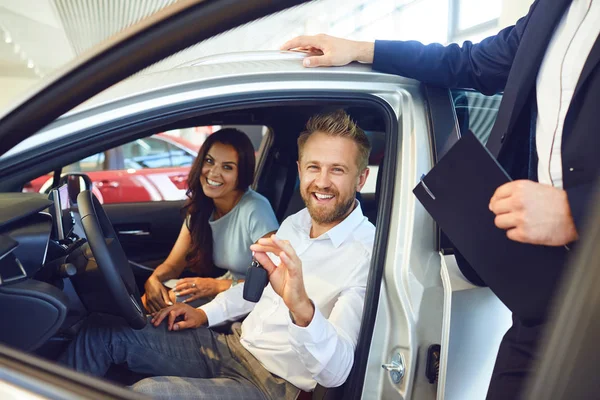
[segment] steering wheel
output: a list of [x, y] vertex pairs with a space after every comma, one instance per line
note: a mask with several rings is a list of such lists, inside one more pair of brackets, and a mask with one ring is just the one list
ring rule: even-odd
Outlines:
[[116, 303], [116, 314], [124, 318], [133, 329], [141, 329], [146, 325], [147, 321], [139, 292], [128, 259], [108, 218], [101, 204], [91, 191], [85, 189], [76, 197], [81, 217], [81, 222], [90, 247], [111, 294]]

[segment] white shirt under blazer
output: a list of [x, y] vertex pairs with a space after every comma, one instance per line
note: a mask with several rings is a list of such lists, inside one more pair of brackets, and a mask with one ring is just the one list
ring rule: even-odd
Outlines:
[[553, 35], [541, 65], [536, 82], [536, 91], [538, 112], [536, 120], [536, 147], [538, 158], [538, 182], [551, 185], [559, 188], [563, 187], [562, 157], [561, 152], [563, 128], [568, 109], [585, 63], [595, 42], [600, 34], [600, 0], [573, 0], [567, 11], [563, 16]]

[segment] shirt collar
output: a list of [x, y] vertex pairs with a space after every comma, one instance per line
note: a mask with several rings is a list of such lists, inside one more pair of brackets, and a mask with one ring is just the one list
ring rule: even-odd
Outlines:
[[[356, 199], [356, 207], [343, 221], [325, 233], [314, 240], [321, 240], [325, 238], [329, 238], [336, 249], [353, 233], [360, 223], [365, 219], [361, 207], [360, 202]], [[306, 235], [307, 239], [310, 238], [310, 230], [313, 223], [307, 208], [302, 210], [297, 222], [296, 227]]]

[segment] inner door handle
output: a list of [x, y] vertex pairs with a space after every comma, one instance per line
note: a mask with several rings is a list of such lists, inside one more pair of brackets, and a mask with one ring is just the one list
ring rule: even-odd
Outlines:
[[141, 236], [149, 236], [150, 234], [150, 232], [143, 230], [121, 230], [117, 232], [120, 235]]

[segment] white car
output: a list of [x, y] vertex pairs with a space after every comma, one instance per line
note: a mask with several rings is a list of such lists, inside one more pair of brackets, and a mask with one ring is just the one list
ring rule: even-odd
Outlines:
[[[161, 58], [232, 26], [299, 2], [289, 1], [231, 1], [240, 7], [224, 10], [218, 4], [197, 1], [171, 7], [150, 25], [138, 27], [58, 76], [0, 120], [0, 257], [2, 261], [0, 288], [0, 342], [14, 349], [0, 347], [0, 397], [29, 398], [128, 398], [138, 396], [115, 386], [56, 367], [53, 363], [31, 358], [31, 353], [53, 360], [76, 332], [79, 323], [92, 311], [116, 312], [137, 329], [145, 325], [138, 288], [168, 253], [181, 227], [180, 201], [95, 204], [100, 230], [80, 225], [77, 207], [72, 203], [65, 218], [41, 193], [20, 193], [27, 182], [85, 158], [159, 132], [223, 125], [258, 127], [262, 133], [254, 188], [269, 199], [280, 221], [303, 206], [297, 193], [296, 140], [308, 118], [317, 112], [343, 107], [370, 136], [373, 146], [370, 162], [372, 180], [359, 196], [365, 213], [378, 228], [352, 375], [342, 387], [328, 390], [318, 387], [313, 394], [303, 393], [300, 398], [379, 399], [483, 399], [485, 395], [501, 338], [511, 323], [510, 313], [488, 288], [475, 286], [462, 275], [454, 259], [452, 246], [411, 192], [423, 175], [429, 171], [465, 130], [471, 130], [484, 143], [493, 125], [501, 95], [487, 97], [471, 91], [434, 88], [406, 78], [373, 72], [368, 66], [356, 64], [341, 68], [303, 69], [301, 53], [270, 52], [213, 56], [168, 71], [136, 75], [98, 94], [104, 89]], [[116, 263], [107, 256], [128, 258], [130, 265]], [[206, 26], [192, 21], [212, 21]]]

